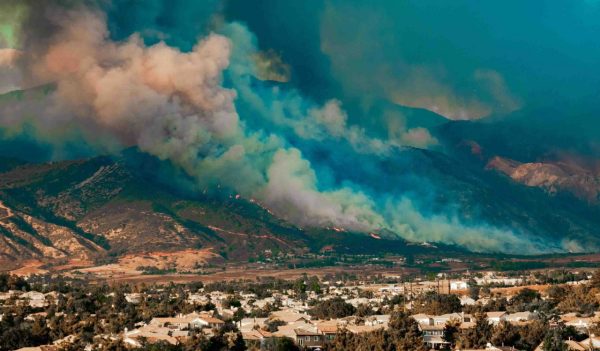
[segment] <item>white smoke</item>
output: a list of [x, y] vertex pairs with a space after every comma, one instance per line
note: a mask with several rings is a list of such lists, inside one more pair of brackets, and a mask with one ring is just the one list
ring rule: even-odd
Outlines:
[[[462, 245], [476, 250], [543, 251], [549, 247], [509, 232], [485, 227], [465, 227], [457, 219], [440, 216], [429, 219], [423, 216], [405, 199], [392, 199], [386, 209], [377, 211], [378, 201], [352, 184], [344, 184], [324, 191], [310, 162], [280, 136], [266, 130], [251, 131], [236, 111], [236, 95], [240, 95], [271, 123], [293, 130], [298, 136], [312, 140], [344, 140], [360, 152], [382, 155], [410, 140], [423, 144], [433, 141], [426, 130], [397, 128], [387, 140], [371, 137], [361, 127], [350, 125], [339, 101], [333, 100], [320, 107], [308, 102], [296, 92], [287, 93], [274, 86], [266, 98], [252, 89], [249, 79], [265, 72], [269, 65], [255, 66], [256, 45], [246, 29], [237, 23], [222, 30], [229, 35], [211, 34], [200, 40], [190, 52], [183, 52], [162, 42], [147, 47], [137, 35], [117, 43], [110, 39], [103, 13], [81, 7], [69, 10], [54, 9], [46, 19], [54, 30], [49, 36], [28, 37], [25, 32], [23, 50], [15, 59], [27, 86], [54, 84], [55, 88], [44, 100], [22, 103], [0, 104], [0, 128], [17, 130], [27, 123], [34, 125], [38, 138], [58, 143], [74, 130], [79, 131], [88, 142], [102, 150], [112, 151], [132, 145], [160, 158], [170, 160], [196, 179], [200, 186], [219, 184], [237, 191], [246, 197], [256, 198], [277, 213], [301, 225], [334, 226], [360, 231], [389, 229], [409, 239], [443, 241]], [[223, 87], [223, 74], [228, 70], [235, 90]]]
[[18, 50], [10, 48], [0, 48], [0, 94], [8, 92], [16, 89], [19, 87], [21, 79], [20, 73], [15, 64], [21, 54], [22, 53]]
[[[105, 148], [110, 149], [116, 140], [123, 146], [137, 145], [140, 149], [160, 158], [173, 161], [195, 177], [201, 185], [220, 184], [237, 190], [245, 196], [256, 198], [298, 223], [308, 225], [343, 225], [349, 229], [364, 230], [382, 225], [372, 205], [365, 195], [353, 193], [350, 189], [342, 188], [329, 192], [319, 192], [316, 177], [308, 161], [303, 158], [298, 150], [286, 147], [284, 142], [275, 136], [248, 132], [241, 123], [234, 104], [236, 91], [222, 87], [222, 73], [229, 65], [232, 42], [225, 36], [212, 34], [199, 41], [190, 53], [184, 53], [161, 42], [147, 48], [139, 37], [133, 36], [122, 42], [110, 41], [103, 14], [84, 10], [53, 15], [51, 19], [59, 29], [47, 42], [43, 51], [35, 53], [35, 60], [25, 51], [23, 63], [32, 85], [54, 83], [56, 88], [35, 120], [36, 125], [45, 127], [43, 133], [50, 139], [69, 125], [77, 125], [94, 144], [108, 143]], [[0, 121], [5, 126], [23, 123], [25, 118], [35, 112], [9, 111], [6, 105]]]

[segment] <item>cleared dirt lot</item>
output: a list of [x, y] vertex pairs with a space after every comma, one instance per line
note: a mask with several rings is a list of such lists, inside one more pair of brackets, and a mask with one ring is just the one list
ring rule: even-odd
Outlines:
[[245, 269], [241, 267], [229, 267], [224, 271], [204, 275], [190, 274], [145, 275], [139, 274], [125, 274], [115, 275], [110, 278], [110, 282], [147, 283], [166, 284], [171, 282], [180, 283], [201, 281], [206, 282], [255, 279], [258, 277], [272, 277], [284, 279], [294, 279], [300, 277], [304, 274], [311, 276], [315, 275], [321, 277], [327, 274], [332, 274], [344, 272], [351, 274], [364, 274], [366, 270], [358, 268], [350, 268], [330, 267], [315, 269], [285, 269], [281, 270], [261, 269]]

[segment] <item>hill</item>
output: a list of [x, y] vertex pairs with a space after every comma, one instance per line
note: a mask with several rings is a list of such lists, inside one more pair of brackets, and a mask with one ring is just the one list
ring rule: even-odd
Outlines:
[[225, 259], [234, 261], [247, 260], [262, 253], [266, 250], [287, 253], [319, 252], [324, 248], [341, 252], [370, 253], [419, 251], [421, 247], [409, 246], [402, 240], [380, 239], [363, 234], [340, 232], [332, 228], [303, 229], [277, 218], [253, 199], [245, 199], [225, 191], [199, 191], [181, 186], [174, 187], [160, 179], [164, 174], [146, 172], [147, 169], [158, 169], [157, 160], [130, 150], [119, 157], [98, 157], [89, 159], [38, 164], [4, 160], [0, 176], [0, 261], [24, 261], [30, 259], [61, 262], [67, 259], [102, 262], [112, 257], [120, 257], [132, 254], [155, 252], [169, 252], [192, 249], [208, 249], [217, 254], [219, 260]]

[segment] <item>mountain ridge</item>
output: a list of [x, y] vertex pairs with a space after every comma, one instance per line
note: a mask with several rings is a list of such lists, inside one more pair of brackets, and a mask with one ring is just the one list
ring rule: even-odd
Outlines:
[[247, 260], [269, 250], [299, 254], [306, 252], [318, 252], [324, 247], [330, 246], [338, 251], [350, 251], [375, 252], [385, 249], [397, 252], [408, 251], [405, 240], [391, 240], [355, 233], [341, 232], [336, 228], [302, 229], [278, 218], [252, 199], [248, 200], [226, 193], [182, 195], [182, 189], [171, 191], [167, 186], [144, 178], [132, 170], [125, 158], [97, 157], [93, 159], [35, 164], [19, 163], [0, 174], [0, 260], [20, 260], [31, 259], [54, 260], [74, 259], [92, 261], [135, 253], [197, 249], [210, 249], [224, 258], [232, 260]]

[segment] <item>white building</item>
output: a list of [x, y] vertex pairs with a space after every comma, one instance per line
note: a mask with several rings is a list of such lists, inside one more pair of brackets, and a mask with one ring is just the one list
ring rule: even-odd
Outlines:
[[495, 325], [500, 323], [502, 321], [506, 320], [507, 313], [505, 312], [499, 311], [496, 311], [492, 312], [486, 312], [487, 318], [489, 322], [490, 323]]
[[22, 300], [28, 301], [29, 306], [32, 307], [44, 307], [46, 306], [46, 302], [45, 295], [42, 293], [34, 291], [30, 291], [20, 295], [19, 298]]
[[456, 290], [464, 290], [468, 289], [469, 286], [467, 282], [465, 281], [451, 281], [450, 284], [450, 289], [451, 291]]
[[506, 315], [505, 320], [512, 323], [529, 321], [534, 319], [535, 317], [534, 313], [527, 311], [523, 312], [518, 312]]
[[139, 293], [129, 293], [125, 294], [125, 300], [129, 303], [134, 304], [138, 304], [140, 303], [142, 299], [142, 295]]
[[462, 306], [469, 305], [467, 306], [475, 305], [476, 303], [476, 301], [472, 298], [468, 296], [461, 296], [460, 298], [460, 302]]

